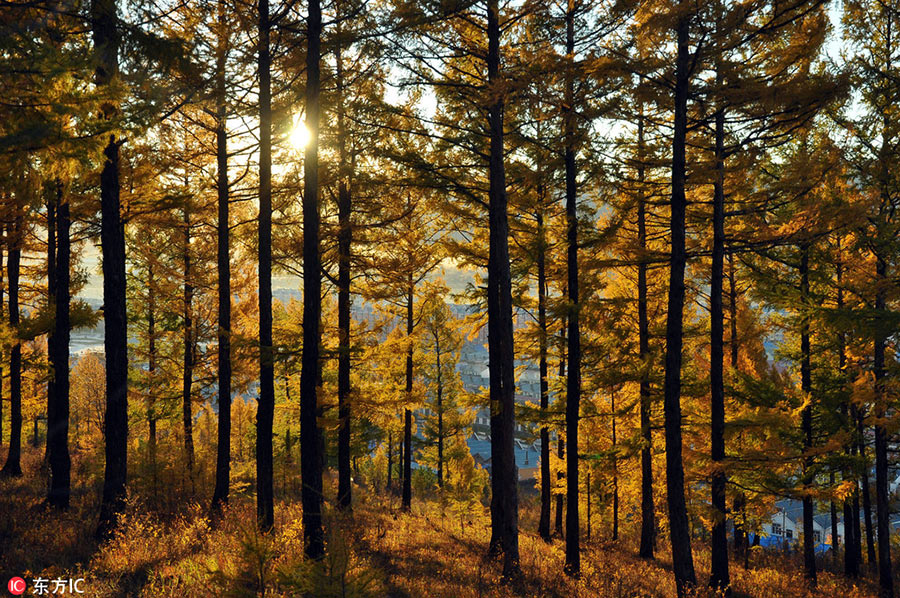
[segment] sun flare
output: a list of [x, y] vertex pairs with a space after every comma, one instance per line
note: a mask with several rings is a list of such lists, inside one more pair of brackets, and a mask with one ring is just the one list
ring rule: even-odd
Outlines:
[[305, 125], [304, 121], [299, 120], [295, 122], [294, 126], [289, 135], [289, 142], [294, 149], [299, 151], [305, 149], [310, 139], [310, 135], [309, 131]]

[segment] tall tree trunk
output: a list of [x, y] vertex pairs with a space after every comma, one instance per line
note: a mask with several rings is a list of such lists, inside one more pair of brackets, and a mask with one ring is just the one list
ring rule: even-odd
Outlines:
[[[564, 538], [563, 521], [564, 499], [563, 493], [557, 493], [556, 498], [556, 506], [554, 527], [557, 534]], [[565, 377], [566, 373], [566, 326], [564, 318], [561, 328], [561, 339], [559, 349], [560, 356], [558, 374], [559, 378]], [[565, 441], [560, 433], [558, 433], [557, 446], [557, 457], [561, 462], [565, 456]], [[557, 474], [557, 482], [559, 486], [565, 478], [565, 472], [561, 470]], [[564, 291], [563, 295], [567, 294]]]
[[[731, 594], [730, 586], [726, 521], [726, 474], [724, 469], [725, 451], [724, 343], [724, 324], [723, 291], [725, 244], [725, 204], [724, 179], [725, 169], [724, 130], [725, 112], [720, 107], [715, 114], [715, 172], [713, 206], [713, 238], [710, 293], [710, 419], [711, 458], [713, 463], [711, 485], [711, 499], [714, 520], [712, 526], [710, 587], [722, 592], [727, 596]], [[721, 85], [722, 76], [717, 67], [717, 85]]]
[[[58, 186], [56, 190], [50, 190], [49, 183], [45, 183], [45, 194], [47, 198], [46, 208], [47, 212], [47, 245], [46, 268], [47, 290], [47, 310], [55, 315], [56, 279], [56, 225], [57, 207], [61, 200], [56, 192], [62, 188]], [[47, 401], [46, 412], [48, 428], [48, 441], [46, 445], [43, 461], [40, 467], [42, 474], [50, 475], [49, 468], [49, 455], [50, 451], [49, 434], [49, 423], [53, 417], [51, 413], [54, 407], [55, 390], [51, 364], [51, 373], [47, 380]], [[47, 344], [48, 363], [56, 351], [54, 347], [57, 339], [52, 330], [48, 333]], [[37, 446], [36, 440], [37, 436], [35, 433], [35, 446]], [[35, 419], [35, 430], [37, 425]]]
[[[858, 483], [854, 490], [843, 502], [844, 530], [844, 572], [847, 577], [858, 578], [860, 574], [861, 554], [861, 546], [859, 534], [858, 489]], [[837, 308], [841, 312], [844, 308], [843, 283], [843, 256], [840, 244], [840, 239], [838, 236], [838, 257], [836, 265]], [[842, 416], [847, 419], [847, 425], [851, 432], [851, 440], [855, 435], [855, 409], [848, 400], [842, 406]], [[839, 332], [838, 337], [838, 350], [839, 372], [844, 375], [846, 364], [846, 340], [844, 332]], [[842, 471], [842, 479], [847, 480], [856, 480], [849, 466]], [[851, 459], [855, 452], [854, 443], [852, 439], [844, 451]], [[854, 511], [854, 500], [857, 507]]]
[[153, 497], [155, 502], [157, 495], [157, 425], [155, 377], [157, 357], [156, 346], [156, 308], [155, 285], [155, 275], [152, 261], [148, 264], [147, 275], [147, 314], [148, 336], [148, 377], [146, 406], [147, 410], [148, 432], [148, 443], [152, 475]]
[[343, 61], [340, 46], [336, 53], [336, 78], [338, 111], [337, 122], [339, 149], [338, 216], [338, 391], [338, 410], [339, 420], [338, 443], [338, 493], [337, 498], [338, 508], [343, 510], [351, 508], [351, 469], [350, 465], [351, 417], [350, 395], [351, 391], [350, 317], [351, 299], [350, 291], [352, 234], [351, 209], [350, 166], [347, 151], [347, 135], [345, 123]]
[[[274, 525], [273, 448], [274, 388], [274, 361], [272, 337], [272, 248], [271, 133], [272, 112], [271, 107], [270, 38], [271, 26], [268, 0], [258, 0], [258, 35], [259, 108], [260, 130], [259, 168], [258, 278], [259, 290], [259, 368], [260, 374], [257, 416], [256, 453], [257, 477], [257, 524], [262, 531], [269, 531]], [[304, 488], [308, 480], [304, 477]]]
[[319, 410], [317, 396], [319, 369], [321, 310], [321, 264], [319, 234], [320, 227], [318, 169], [320, 66], [322, 20], [319, 0], [309, 0], [307, 24], [308, 45], [306, 58], [307, 78], [305, 94], [306, 110], [306, 125], [309, 132], [309, 141], [305, 149], [303, 212], [303, 293], [304, 297], [300, 392], [301, 396], [301, 470], [303, 484], [302, 497], [304, 537], [307, 557], [316, 560], [322, 558], [325, 550], [322, 523], [322, 506], [323, 438], [318, 427]]
[[681, 408], [680, 400], [683, 333], [683, 312], [685, 296], [686, 239], [685, 156], [690, 58], [688, 45], [689, 15], [682, 15], [676, 25], [677, 51], [675, 82], [671, 214], [671, 251], [666, 333], [664, 404], [666, 451], [667, 495], [674, 574], [679, 598], [697, 583], [691, 550], [691, 537], [685, 501], [684, 474], [682, 457]]
[[228, 159], [227, 148], [226, 63], [227, 41], [225, 0], [218, 0], [218, 20], [216, 62], [216, 112], [217, 204], [217, 252], [218, 316], [217, 338], [218, 346], [218, 417], [215, 485], [212, 501], [213, 512], [220, 511], [222, 506], [228, 502], [230, 482], [231, 436], [231, 400], [232, 366], [230, 338], [231, 331], [230, 229], [229, 206]]
[[438, 439], [438, 482], [439, 488], [443, 489], [444, 479], [444, 429], [443, 418], [444, 414], [443, 403], [443, 381], [441, 359], [440, 332], [436, 332], [435, 337], [436, 375], [436, 405], [438, 421], [437, 435]]
[[[402, 510], [409, 511], [411, 507], [411, 471], [412, 413], [408, 405], [404, 410], [404, 435], [403, 439], [404, 453], [402, 464], [403, 470], [402, 501]], [[414, 324], [413, 313], [414, 290], [412, 274], [410, 273], [408, 281], [406, 311], [407, 326], [406, 330], [408, 345], [406, 356], [406, 382], [405, 391], [407, 404], [412, 403], [413, 379], [413, 346], [412, 336]]]
[[491, 518], [492, 526], [491, 549], [503, 552], [503, 577], [509, 579], [519, 575], [518, 518], [518, 488], [514, 449], [515, 407], [514, 355], [510, 265], [508, 241], [509, 234], [504, 156], [503, 121], [504, 103], [500, 73], [500, 47], [499, 0], [487, 0], [488, 70], [488, 87], [491, 91], [492, 102], [488, 107], [488, 121], [490, 137], [489, 180], [489, 234], [488, 301], [489, 356], [491, 421], [492, 483]]
[[546, 543], [551, 541], [550, 519], [551, 515], [551, 495], [550, 442], [549, 428], [546, 422], [548, 416], [549, 404], [547, 310], [546, 243], [546, 234], [544, 222], [544, 188], [541, 183], [538, 189], [540, 205], [537, 216], [538, 238], [537, 258], [538, 276], [538, 317], [539, 341], [540, 408], [544, 419], [540, 432], [541, 444], [541, 506], [538, 530], [540, 536]]
[[576, 576], [580, 574], [579, 494], [578, 478], [579, 474], [578, 433], [581, 386], [581, 356], [579, 314], [578, 238], [576, 169], [575, 158], [575, 127], [573, 107], [574, 97], [574, 0], [569, 0], [566, 15], [566, 56], [567, 64], [565, 84], [564, 135], [565, 147], [564, 154], [566, 189], [567, 251], [568, 327], [568, 349], [569, 369], [567, 379], [566, 410], [566, 434], [568, 446], [567, 461], [567, 495], [565, 564], [564, 569], [569, 575]]
[[857, 419], [857, 438], [858, 445], [857, 450], [862, 466], [860, 478], [866, 539], [867, 547], [867, 562], [870, 573], [876, 573], [878, 569], [878, 563], [876, 554], [874, 533], [872, 521], [872, 512], [869, 476], [869, 464], [866, 452], [865, 432], [863, 422], [864, 414], [858, 412]]
[[[612, 541], [618, 541], [619, 516], [619, 498], [618, 475], [618, 457], [616, 453], [617, 447], [616, 410], [615, 392], [613, 391], [611, 395], [612, 450], [613, 468], [613, 498], [612, 502], [613, 516], [613, 526]], [[589, 490], [589, 479], [590, 477], [588, 472], [588, 492]]]
[[644, 126], [643, 105], [639, 111], [638, 127], [637, 200], [638, 239], [640, 256], [638, 267], [638, 315], [639, 337], [639, 358], [641, 362], [641, 377], [639, 385], [640, 418], [641, 436], [641, 535], [639, 557], [646, 559], [654, 559], [656, 527], [653, 486], [652, 447], [650, 370], [647, 362], [650, 358], [649, 339], [647, 269], [646, 197], [644, 191], [645, 174], [644, 153]]
[[[875, 446], [875, 471], [876, 519], [877, 527], [880, 598], [893, 598], [894, 594], [890, 545], [891, 529], [890, 516], [888, 468], [888, 433], [883, 422], [887, 412], [885, 393], [885, 351], [886, 339], [885, 328], [878, 326], [875, 333], [873, 366], [875, 382], [875, 397], [874, 414], [876, 419], [874, 440]], [[884, 293], [885, 283], [888, 283], [887, 261], [880, 255], [876, 256], [877, 284], [875, 307], [877, 315], [883, 317], [886, 307]]]
[[69, 357], [70, 323], [69, 311], [70, 303], [70, 227], [71, 223], [69, 202], [62, 197], [63, 191], [62, 184], [57, 182], [56, 218], [57, 238], [55, 274], [55, 317], [54, 328], [51, 334], [53, 352], [50, 357], [53, 374], [53, 392], [48, 405], [47, 440], [50, 471], [50, 486], [48, 501], [50, 505], [63, 509], [68, 509], [71, 494], [70, 481], [71, 464], [68, 445], [69, 425]]
[[194, 362], [194, 330], [192, 312], [193, 285], [191, 281], [192, 274], [190, 250], [191, 234], [189, 209], [186, 205], [184, 209], [184, 237], [183, 272], [183, 368], [182, 391], [182, 408], [183, 438], [186, 464], [192, 492], [194, 488], [194, 453], [192, 399], [192, 389]]
[[[117, 516], [124, 506], [127, 477], [127, 439], [128, 429], [127, 388], [127, 325], [126, 302], [126, 269], [124, 227], [120, 211], [119, 162], [119, 143], [111, 134], [104, 152], [105, 161], [100, 179], [101, 211], [101, 242], [105, 333], [104, 344], [106, 364], [106, 414], [104, 419], [105, 459], [104, 482], [97, 533], [98, 537], [107, 537], [116, 525]], [[106, 87], [118, 74], [118, 56], [119, 34], [116, 28], [116, 0], [92, 0], [91, 13], [94, 46], [98, 64], [95, 80], [99, 88]], [[107, 104], [102, 107], [103, 114], [109, 118], [116, 113], [116, 107]]]
[[[729, 343], [730, 355], [730, 367], [736, 372], [738, 368], [738, 353], [737, 312], [737, 291], [734, 261], [734, 252], [727, 252], [729, 267], [728, 271], [729, 283], [729, 315], [730, 337]], [[748, 536], [745, 532], [744, 525], [746, 518], [746, 497], [740, 490], [735, 497], [733, 503], [734, 533], [734, 548], [736, 560], [743, 563], [744, 568], [747, 568], [749, 555], [748, 546]]]
[[[810, 453], [813, 445], [811, 359], [809, 320], [808, 314], [803, 312], [801, 322], [801, 387], [806, 405], [801, 414], [801, 424], [803, 436], [804, 455], [803, 460], [803, 480], [804, 488], [809, 489], [814, 482], [813, 458]], [[807, 581], [811, 586], [815, 586], [817, 579], [815, 556], [814, 525], [814, 504], [812, 496], [807, 495], [803, 497], [804, 570]], [[801, 303], [804, 310], [809, 308], [809, 245], [805, 241], [801, 248], [800, 274], [801, 280]]]

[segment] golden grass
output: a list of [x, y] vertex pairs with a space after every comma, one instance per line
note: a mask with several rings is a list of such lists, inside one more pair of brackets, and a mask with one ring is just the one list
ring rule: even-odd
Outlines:
[[[259, 596], [281, 597], [306, 595], [343, 597], [434, 598], [496, 598], [519, 597], [576, 598], [674, 597], [674, 585], [665, 550], [657, 561], [649, 562], [636, 558], [630, 537], [617, 544], [597, 540], [584, 545], [582, 577], [575, 580], [563, 574], [563, 541], [544, 542], [528, 529], [520, 535], [521, 579], [509, 585], [500, 579], [498, 563], [485, 558], [490, 531], [488, 518], [484, 509], [459, 517], [433, 500], [415, 502], [412, 513], [400, 513], [395, 499], [369, 495], [359, 488], [353, 516], [328, 515], [330, 558], [313, 569], [303, 559], [299, 502], [283, 501], [276, 506], [276, 530], [267, 536], [256, 533], [253, 497], [238, 497], [215, 525], [198, 504], [185, 501], [179, 512], [156, 513], [138, 499], [132, 497], [116, 537], [100, 546], [91, 539], [96, 519], [96, 488], [78, 488], [70, 512], [58, 513], [42, 507], [39, 479], [0, 480], [0, 568], [7, 573], [31, 578], [85, 577], [86, 596], [104, 598]], [[777, 553], [757, 552], [747, 570], [733, 563], [731, 569], [735, 597], [779, 598], [863, 598], [876, 596], [870, 580], [854, 585], [832, 573], [820, 572], [818, 589], [806, 589], [798, 562]], [[701, 583], [708, 573], [709, 558], [702, 545], [696, 544], [695, 563]], [[706, 588], [699, 588], [696, 596], [713, 596]], [[532, 514], [525, 512], [521, 520], [529, 523]]]

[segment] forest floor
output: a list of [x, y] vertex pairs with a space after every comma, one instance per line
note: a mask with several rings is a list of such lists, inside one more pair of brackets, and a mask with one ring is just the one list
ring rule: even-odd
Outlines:
[[[422, 598], [490, 598], [521, 597], [576, 598], [675, 597], [668, 553], [661, 549], [657, 562], [638, 560], [631, 540], [585, 542], [582, 575], [577, 581], [563, 574], [564, 546], [560, 538], [547, 545], [534, 534], [532, 505], [527, 503], [522, 512], [520, 543], [522, 579], [506, 585], [499, 578], [499, 564], [485, 557], [490, 530], [486, 512], [460, 512], [432, 500], [414, 502], [412, 513], [400, 513], [398, 499], [378, 497], [359, 488], [352, 516], [327, 515], [329, 556], [315, 568], [303, 560], [299, 501], [280, 501], [276, 506], [276, 530], [265, 536], [255, 531], [255, 509], [251, 496], [237, 495], [221, 520], [213, 523], [206, 516], [204, 507], [185, 499], [180, 508], [159, 512], [133, 496], [115, 538], [101, 545], [92, 540], [97, 510], [96, 488], [77, 488], [70, 511], [59, 514], [42, 507], [42, 483], [37, 475], [0, 481], [0, 570], [3, 584], [12, 576], [21, 576], [30, 584], [26, 596], [35, 595], [34, 579], [82, 579], [83, 596], [100, 598], [137, 597], [288, 596]], [[732, 563], [734, 597], [820, 597], [863, 598], [877, 595], [868, 579], [854, 585], [826, 571], [820, 572], [818, 589], [806, 590], [798, 560], [780, 554], [754, 551], [749, 570]], [[709, 569], [709, 552], [698, 542], [694, 555], [699, 580], [705, 580]], [[712, 596], [704, 587], [697, 596]]]

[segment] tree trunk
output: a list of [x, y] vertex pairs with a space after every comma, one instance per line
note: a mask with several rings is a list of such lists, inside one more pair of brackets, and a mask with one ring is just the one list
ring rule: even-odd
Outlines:
[[870, 573], [876, 573], [878, 569], [878, 563], [876, 555], [875, 542], [872, 521], [872, 511], [870, 494], [869, 471], [869, 463], [867, 459], [866, 452], [865, 435], [863, 423], [864, 415], [860, 413], [857, 420], [858, 453], [862, 464], [861, 478], [860, 482], [862, 489], [864, 520], [867, 548], [867, 561]]
[[[807, 403], [801, 414], [801, 423], [804, 447], [803, 468], [803, 487], [809, 489], [814, 482], [813, 458], [810, 452], [813, 444], [811, 359], [810, 336], [808, 314], [803, 312], [801, 322], [801, 390]], [[814, 502], [811, 496], [803, 496], [804, 571], [808, 583], [814, 587], [817, 581], [814, 533]], [[803, 309], [807, 309], [809, 304], [809, 246], [806, 242], [801, 248], [800, 274], [801, 278], [801, 302]]]
[[217, 252], [218, 316], [217, 338], [218, 346], [218, 415], [215, 485], [212, 501], [212, 512], [217, 512], [228, 502], [230, 483], [231, 437], [231, 399], [232, 367], [230, 337], [231, 333], [230, 228], [227, 139], [226, 72], [226, 55], [227, 41], [225, 0], [218, 0], [218, 22], [216, 60], [216, 112], [217, 204]]
[[675, 82], [671, 214], [671, 251], [666, 333], [664, 404], [666, 451], [667, 492], [674, 573], [679, 598], [697, 584], [691, 550], [691, 539], [685, 500], [681, 423], [682, 418], [680, 401], [685, 285], [684, 279], [686, 262], [685, 231], [686, 200], [685, 195], [685, 155], [690, 58], [688, 45], [689, 15], [680, 16], [676, 29], [677, 51]]
[[309, 0], [307, 18], [308, 45], [306, 61], [307, 77], [305, 94], [306, 108], [306, 125], [309, 132], [309, 141], [305, 149], [303, 212], [303, 293], [304, 297], [303, 320], [303, 340], [300, 389], [301, 399], [301, 471], [303, 484], [302, 497], [304, 537], [307, 557], [316, 560], [324, 556], [324, 535], [322, 527], [322, 503], [323, 439], [318, 426], [319, 408], [317, 398], [319, 366], [321, 311], [321, 264], [319, 234], [320, 227], [318, 169], [320, 65], [322, 20], [319, 0]]
[[155, 502], [157, 495], [157, 426], [155, 377], [156, 367], [156, 315], [155, 278], [152, 260], [148, 265], [147, 274], [147, 309], [148, 343], [147, 401], [148, 443], [151, 469], [152, 473], [153, 497]]
[[[876, 397], [875, 395], [875, 469], [876, 519], [877, 527], [880, 598], [893, 598], [894, 594], [890, 545], [891, 530], [890, 515], [888, 468], [888, 433], [883, 423], [887, 410], [885, 394], [885, 355], [886, 335], [883, 327], [878, 326], [875, 333], [873, 365]], [[884, 284], [889, 281], [886, 260], [880, 255], [876, 257], [877, 285], [875, 308], [877, 315], [883, 317], [886, 307], [884, 292]]]
[[[412, 413], [408, 406], [404, 411], [404, 436], [403, 440], [404, 452], [402, 464], [403, 470], [402, 503], [401, 507], [403, 511], [409, 511], [411, 507], [411, 471]], [[413, 346], [412, 336], [414, 324], [413, 311], [414, 292], [412, 274], [410, 273], [408, 281], [406, 310], [407, 322], [407, 329], [406, 329], [408, 345], [406, 356], [406, 384], [405, 389], [407, 405], [412, 402], [413, 380]]]
[[[611, 392], [611, 413], [612, 435], [612, 447], [613, 451], [612, 455], [613, 463], [613, 499], [612, 503], [613, 515], [613, 528], [612, 541], [618, 541], [619, 515], [619, 498], [618, 475], [618, 460], [616, 452], [617, 444], [616, 413], [615, 393]], [[588, 485], [590, 476], [588, 472]]]
[[540, 431], [541, 445], [541, 506], [538, 533], [545, 542], [550, 542], [551, 538], [550, 522], [551, 506], [550, 433], [546, 420], [548, 416], [549, 402], [547, 316], [546, 310], [547, 294], [546, 259], [546, 234], [543, 218], [544, 186], [540, 185], [538, 191], [541, 203], [537, 217], [538, 237], [537, 263], [538, 269], [538, 317], [539, 341], [540, 406], [544, 421]]
[[568, 66], [566, 70], [565, 91], [564, 133], [565, 147], [564, 154], [566, 189], [567, 251], [568, 327], [568, 351], [569, 367], [567, 379], [566, 410], [566, 433], [568, 448], [566, 467], [567, 477], [567, 502], [566, 521], [565, 572], [572, 576], [580, 575], [579, 491], [578, 431], [581, 387], [581, 356], [579, 314], [577, 195], [575, 153], [575, 126], [573, 109], [574, 93], [574, 0], [569, 0], [566, 15], [566, 45]]
[[[100, 179], [101, 211], [101, 242], [105, 333], [104, 344], [106, 364], [106, 414], [104, 419], [105, 459], [104, 482], [97, 536], [106, 539], [116, 524], [117, 516], [124, 506], [127, 477], [127, 436], [128, 432], [127, 379], [128, 368], [127, 355], [126, 271], [124, 227], [120, 212], [119, 161], [119, 143], [111, 134], [104, 152], [105, 161]], [[118, 74], [118, 57], [119, 35], [116, 29], [116, 0], [93, 0], [91, 7], [93, 39], [98, 65], [95, 79], [98, 87], [107, 86]], [[116, 108], [107, 104], [102, 107], [104, 115], [110, 117], [116, 112]]]
[[68, 442], [69, 428], [69, 357], [70, 323], [69, 311], [70, 303], [70, 230], [71, 222], [69, 201], [63, 198], [62, 184], [58, 182], [56, 209], [57, 243], [55, 259], [55, 319], [51, 345], [53, 352], [50, 356], [51, 366], [53, 370], [53, 391], [48, 404], [47, 441], [50, 471], [50, 488], [48, 496], [48, 503], [57, 508], [68, 509], [71, 491], [70, 482], [71, 465]]
[[184, 237], [183, 272], [183, 368], [182, 391], [182, 406], [183, 438], [186, 464], [192, 492], [194, 488], [194, 450], [193, 433], [192, 390], [194, 359], [194, 336], [192, 312], [193, 285], [191, 281], [192, 274], [191, 267], [190, 245], [191, 239], [189, 208], [185, 205], [184, 212]]
[[435, 337], [436, 371], [436, 405], [438, 421], [438, 428], [437, 432], [438, 442], [438, 482], [439, 488], [443, 489], [444, 479], [444, 432], [443, 417], [444, 413], [443, 406], [443, 383], [441, 359], [440, 332], [436, 332]]
[[[725, 243], [724, 144], [724, 110], [720, 108], [715, 112], [715, 172], [713, 206], [713, 238], [710, 291], [710, 408], [711, 459], [713, 464], [711, 484], [711, 499], [714, 520], [712, 526], [710, 587], [723, 593], [727, 596], [731, 594], [730, 586], [726, 521], [726, 474], [724, 469], [725, 451], [724, 343], [724, 324], [723, 291]], [[721, 85], [721, 74], [717, 70], [717, 84]]]
[[[564, 538], [563, 521], [564, 498], [562, 493], [556, 494], [555, 532]], [[562, 379], [566, 374], [566, 362], [565, 358], [566, 350], [566, 327], [564, 318], [561, 329], [562, 329], [561, 341], [559, 349], [560, 355], [558, 375]], [[557, 447], [557, 457], [561, 462], [565, 456], [565, 442], [561, 434], [558, 434]], [[565, 471], [559, 471], [557, 474], [557, 481], [560, 485], [565, 476]]]
[[[259, 369], [260, 373], [257, 415], [256, 454], [257, 476], [257, 524], [262, 531], [269, 531], [274, 525], [273, 452], [272, 432], [274, 413], [274, 359], [272, 341], [272, 291], [271, 287], [272, 265], [271, 234], [272, 216], [271, 167], [271, 132], [272, 112], [271, 108], [270, 39], [271, 26], [268, 0], [260, 0], [258, 6], [258, 34], [259, 110], [260, 128], [259, 173], [258, 273], [259, 295]], [[307, 481], [304, 476], [304, 488]]]
[[337, 119], [339, 150], [338, 215], [338, 407], [339, 420], [338, 441], [338, 490], [337, 501], [339, 509], [345, 510], [351, 508], [351, 469], [350, 465], [351, 417], [350, 395], [351, 391], [350, 319], [351, 298], [350, 294], [352, 233], [351, 214], [350, 168], [347, 152], [347, 133], [345, 128], [343, 63], [340, 47], [336, 53], [336, 77], [338, 112]]
[[492, 526], [491, 549], [503, 552], [503, 576], [507, 579], [519, 576], [518, 517], [517, 473], [514, 454], [515, 402], [514, 355], [510, 265], [508, 241], [509, 232], [504, 157], [503, 123], [504, 101], [501, 91], [499, 0], [487, 0], [487, 17], [488, 53], [487, 58], [488, 84], [493, 100], [488, 107], [488, 122], [490, 134], [489, 183], [489, 240], [488, 295], [489, 359], [491, 420], [492, 484], [491, 517]]
[[648, 359], [650, 359], [649, 338], [647, 271], [646, 201], [643, 187], [645, 180], [644, 149], [644, 123], [643, 110], [641, 106], [638, 123], [637, 211], [638, 227], [638, 240], [640, 256], [638, 267], [638, 315], [639, 337], [639, 358], [641, 362], [641, 377], [639, 387], [641, 439], [641, 535], [639, 557], [646, 559], [654, 559], [656, 531], [655, 510], [653, 494], [652, 439], [651, 416], [652, 409]]

